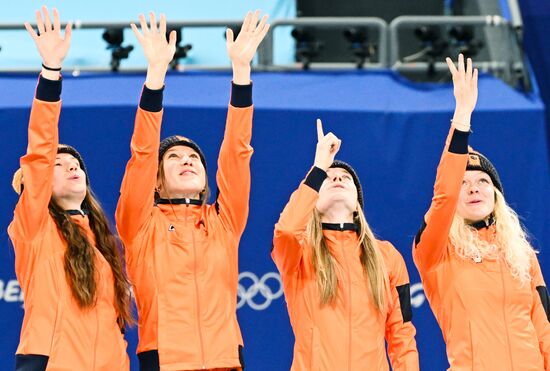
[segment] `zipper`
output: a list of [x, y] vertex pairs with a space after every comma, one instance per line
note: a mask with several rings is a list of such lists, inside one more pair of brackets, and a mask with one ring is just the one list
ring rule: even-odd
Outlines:
[[[95, 312], [96, 320], [96, 327], [94, 343], [94, 348], [92, 364], [92, 370], [95, 370], [96, 367], [97, 347], [99, 335], [99, 312], [98, 314], [99, 309], [99, 305], [96, 304], [94, 312]], [[99, 298], [100, 294], [101, 293], [97, 292], [96, 293], [96, 294]], [[98, 302], [100, 302], [100, 300], [98, 297]]]
[[503, 269], [502, 264], [502, 260], [499, 256], [499, 265], [500, 269], [502, 286], [503, 298], [503, 315], [505, 328], [506, 338], [507, 345], [509, 354], [510, 368], [513, 371], [514, 367], [513, 366], [512, 352], [510, 342], [508, 327], [508, 322], [506, 316], [506, 290]]
[[344, 235], [342, 232], [341, 240], [341, 244], [345, 262], [346, 263], [348, 283], [347, 282], [348, 290], [348, 298], [349, 302], [348, 309], [348, 364], [348, 370], [351, 371], [352, 369], [351, 365], [352, 355], [352, 301], [351, 290], [352, 292], [351, 285], [351, 277], [349, 264], [348, 259], [346, 252], [344, 240]]
[[96, 311], [96, 331], [94, 343], [94, 351], [92, 363], [92, 370], [95, 370], [95, 366], [97, 354], [98, 333], [99, 329], [98, 318], [97, 308]]
[[[196, 299], [197, 321], [201, 354], [201, 359], [202, 369], [206, 369], [205, 362], [204, 347], [202, 331], [201, 320], [201, 316], [199, 294], [198, 282], [197, 269], [197, 253], [195, 241], [195, 237], [194, 224], [192, 223], [191, 231], [194, 259], [194, 278]], [[185, 200], [186, 205], [185, 212], [185, 222], [187, 225], [187, 213], [190, 201], [187, 197]]]

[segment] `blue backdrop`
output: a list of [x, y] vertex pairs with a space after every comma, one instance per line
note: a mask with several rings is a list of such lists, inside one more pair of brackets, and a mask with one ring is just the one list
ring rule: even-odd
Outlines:
[[[405, 257], [413, 286], [414, 318], [422, 370], [444, 370], [447, 366], [441, 334], [422, 292], [418, 275], [411, 258], [411, 243], [430, 202], [435, 172], [454, 107], [451, 85], [412, 84], [388, 72], [278, 73], [253, 75], [255, 108], [253, 137], [252, 186], [250, 218], [240, 246], [241, 295], [238, 314], [245, 342], [245, 354], [248, 370], [277, 371], [290, 369], [293, 338], [275, 267], [269, 256], [273, 226], [290, 195], [312, 165], [316, 140], [315, 118], [323, 119], [325, 130], [332, 131], [342, 139], [342, 148], [338, 157], [353, 164], [363, 183], [367, 218], [378, 236], [391, 241]], [[524, 95], [490, 76], [481, 76], [479, 101], [473, 119], [472, 145], [491, 159], [500, 173], [508, 202], [515, 208], [532, 234], [543, 270], [548, 280], [550, 261], [550, 225], [549, 221], [550, 189], [547, 133], [542, 102], [536, 94]], [[62, 96], [64, 101], [60, 125], [61, 141], [76, 146], [86, 160], [92, 185], [109, 214], [113, 215], [127, 158], [135, 111], [144, 76], [106, 76], [65, 77]], [[36, 78], [25, 76], [0, 76], [3, 98], [0, 104], [0, 162], [2, 171], [0, 177], [0, 311], [0, 365], [3, 370], [12, 369], [23, 311], [20, 290], [13, 270], [14, 254], [6, 232], [17, 197], [10, 187], [11, 176], [26, 148], [26, 129]], [[166, 85], [163, 136], [179, 133], [195, 139], [204, 149], [213, 183], [217, 155], [223, 132], [230, 85], [230, 74], [195, 74], [169, 75]], [[135, 360], [136, 331], [127, 334], [134, 371], [138, 369]], [[255, 290], [254, 279], [262, 280], [270, 289]]]

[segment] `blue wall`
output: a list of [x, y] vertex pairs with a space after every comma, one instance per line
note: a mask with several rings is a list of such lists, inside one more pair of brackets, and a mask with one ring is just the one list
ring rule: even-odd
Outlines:
[[[252, 284], [250, 277], [265, 278], [273, 296], [263, 290], [250, 297], [241, 294], [238, 314], [245, 342], [245, 356], [249, 370], [275, 371], [288, 370], [292, 357], [293, 337], [280, 288], [276, 269], [269, 256], [273, 226], [286, 202], [313, 162], [316, 138], [315, 118], [322, 118], [326, 129], [335, 132], [343, 141], [340, 158], [353, 164], [363, 183], [367, 218], [378, 236], [392, 242], [405, 257], [413, 286], [414, 321], [423, 370], [441, 370], [447, 367], [444, 345], [437, 325], [420, 287], [418, 274], [411, 260], [411, 244], [430, 202], [435, 172], [454, 107], [452, 87], [447, 85], [412, 84], [388, 72], [351, 72], [347, 73], [257, 73], [253, 75], [255, 109], [253, 139], [252, 184], [250, 218], [239, 249], [242, 292], [247, 292]], [[550, 189], [547, 134], [542, 103], [538, 97], [519, 93], [498, 80], [486, 75], [480, 78], [480, 97], [473, 119], [472, 145], [490, 158], [499, 171], [509, 203], [516, 209], [533, 236], [535, 246], [541, 251], [539, 258], [547, 279], [550, 267]], [[92, 185], [110, 216], [114, 211], [125, 164], [129, 157], [129, 145], [135, 111], [144, 76], [104, 76], [65, 77], [60, 132], [61, 141], [75, 145], [86, 159]], [[3, 130], [0, 140], [0, 203], [4, 212], [0, 214], [0, 329], [0, 365], [7, 370], [12, 368], [22, 315], [20, 293], [13, 270], [14, 256], [6, 231], [17, 197], [10, 188], [11, 175], [26, 147], [26, 127], [36, 78], [20, 76], [0, 76], [0, 87], [7, 92], [0, 103], [0, 124]], [[205, 153], [213, 182], [217, 154], [222, 137], [229, 92], [229, 74], [190, 73], [169, 75], [166, 86], [163, 136], [178, 133], [189, 136], [200, 144]], [[135, 357], [136, 335], [133, 329], [128, 333], [129, 351], [136, 371]]]
[[[548, 47], [548, 36], [550, 33], [550, 1], [526, 0], [521, 0], [520, 2], [524, 27], [524, 43], [526, 52], [530, 58], [532, 70], [535, 72], [540, 89], [541, 95], [547, 107], [550, 102], [550, 51]], [[547, 122], [550, 122], [550, 115], [547, 109]]]

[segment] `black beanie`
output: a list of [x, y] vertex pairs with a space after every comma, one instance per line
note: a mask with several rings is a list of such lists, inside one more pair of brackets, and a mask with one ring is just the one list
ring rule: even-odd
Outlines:
[[502, 184], [500, 178], [496, 169], [492, 163], [485, 156], [469, 147], [469, 153], [468, 162], [466, 170], [478, 170], [486, 173], [491, 179], [495, 187], [504, 195]]
[[206, 172], [207, 167], [205, 158], [203, 153], [199, 146], [193, 141], [185, 137], [177, 135], [173, 135], [162, 140], [159, 147], [159, 162], [160, 162], [167, 150], [172, 147], [180, 145], [189, 147], [196, 151], [199, 155], [201, 162], [204, 167]]
[[357, 193], [358, 201], [361, 207], [361, 209], [364, 209], [362, 187], [357, 174], [355, 171], [352, 167], [352, 166], [345, 162], [338, 160], [333, 160], [335, 161], [331, 164], [330, 168], [341, 168], [347, 171], [352, 177], [352, 178], [357, 190]]
[[89, 185], [89, 179], [86, 167], [83, 159], [79, 152], [73, 147], [69, 145], [63, 144], [59, 144], [58, 148], [57, 153], [64, 153], [69, 154], [76, 158], [78, 160], [80, 168], [82, 169], [86, 176], [86, 184]]

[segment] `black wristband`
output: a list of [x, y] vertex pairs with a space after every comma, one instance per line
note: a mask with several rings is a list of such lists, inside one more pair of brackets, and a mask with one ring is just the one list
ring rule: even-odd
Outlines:
[[139, 107], [145, 111], [154, 112], [159, 112], [162, 110], [164, 85], [161, 89], [149, 89], [145, 84], [143, 87], [142, 94], [140, 100]]
[[240, 108], [244, 108], [252, 106], [252, 82], [246, 85], [239, 85], [232, 82], [230, 104], [234, 107]]
[[62, 87], [62, 79], [56, 80], [51, 80], [47, 79], [40, 75], [38, 84], [36, 90], [35, 97], [39, 100], [49, 102], [56, 102], [60, 100], [60, 98]]
[[468, 139], [471, 132], [465, 132], [459, 130], [455, 128], [454, 129], [448, 149], [449, 152], [457, 154], [468, 154]]
[[47, 66], [43, 63], [42, 62], [42, 67], [47, 70], [50, 71], [54, 71], [58, 72], [62, 70], [62, 68], [60, 67], [56, 68], [52, 68]]
[[323, 182], [327, 177], [327, 173], [323, 170], [315, 166], [314, 166], [308, 174], [305, 179], [304, 184], [316, 191], [319, 192], [320, 189]]

